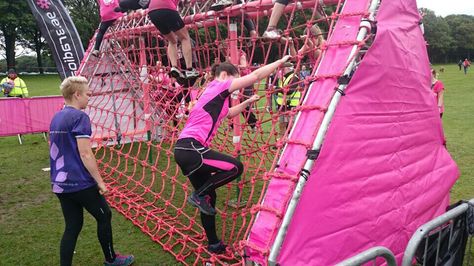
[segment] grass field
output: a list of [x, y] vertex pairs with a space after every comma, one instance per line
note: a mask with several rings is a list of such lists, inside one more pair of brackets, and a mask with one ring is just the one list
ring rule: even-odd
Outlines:
[[30, 97], [38, 96], [53, 95], [60, 95], [59, 85], [61, 81], [59, 75], [22, 75], [21, 77], [27, 85], [29, 92]]
[[[49, 173], [40, 170], [49, 166], [48, 146], [40, 134], [24, 136], [24, 145], [19, 145], [15, 137], [0, 138], [0, 191], [0, 265], [56, 265], [59, 260], [59, 242], [64, 224], [58, 201], [50, 191]], [[443, 122], [447, 140], [447, 147], [460, 169], [461, 175], [457, 183], [452, 190], [452, 201], [474, 198], [474, 152], [474, 106], [471, 102], [474, 98], [473, 71], [466, 76], [459, 71], [455, 65], [435, 66], [436, 70], [444, 66], [445, 72], [440, 74], [440, 79], [445, 83], [446, 89], [445, 97], [446, 109]], [[113, 223], [115, 250], [122, 252], [133, 252], [137, 259], [136, 265], [177, 265], [174, 257], [163, 251], [160, 245], [155, 243], [119, 214], [113, 210]], [[96, 238], [95, 222], [89, 215], [85, 215], [84, 227], [78, 241], [74, 258], [74, 265], [100, 265], [102, 261], [101, 249]], [[31, 96], [50, 95], [58, 95], [59, 77], [54, 75], [46, 76], [22, 76], [28, 86]]]

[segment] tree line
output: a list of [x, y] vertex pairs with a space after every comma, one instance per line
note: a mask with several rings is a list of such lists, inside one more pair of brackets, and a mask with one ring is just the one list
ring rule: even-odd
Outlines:
[[[0, 71], [4, 71], [8, 68], [17, 66], [15, 51], [15, 47], [20, 45], [36, 52], [36, 63], [38, 72], [43, 73], [44, 68], [54, 65], [51, 52], [40, 32], [35, 20], [26, 1], [20, 1], [0, 0], [0, 41], [0, 46], [5, 52], [6, 60], [0, 60]], [[474, 16], [462, 15], [452, 15], [445, 17], [438, 16], [432, 11], [428, 9], [420, 9], [424, 16], [423, 21], [428, 52], [432, 63], [453, 63], [465, 58], [470, 59], [471, 54], [474, 50]], [[100, 21], [96, 1], [90, 0], [62, 0], [69, 12], [76, 26], [84, 47], [87, 47]], [[297, 14], [294, 23], [302, 22], [304, 19]], [[24, 59], [19, 62], [30, 62], [32, 59]], [[22, 72], [26, 70], [16, 69]]]
[[425, 39], [428, 45], [427, 47], [429, 56], [432, 63], [453, 63], [466, 58], [471, 60], [474, 50], [474, 16], [464, 15], [451, 15], [444, 17], [438, 16], [431, 10], [422, 8], [421, 11], [424, 14], [423, 21], [425, 32]]
[[[22, 1], [0, 0], [0, 40], [0, 49], [5, 50], [5, 59], [0, 60], [0, 72], [4, 72], [9, 68], [15, 68], [19, 71], [28, 71], [35, 68], [38, 72], [43, 73], [45, 69], [49, 69], [55, 67], [51, 52], [43, 37], [26, 1]], [[68, 10], [80, 36], [84, 47], [86, 48], [96, 29], [100, 21], [97, 4], [95, 0], [61, 0]], [[17, 60], [15, 50], [16, 45], [31, 49], [36, 52], [36, 67], [31, 67], [31, 58], [22, 58]]]

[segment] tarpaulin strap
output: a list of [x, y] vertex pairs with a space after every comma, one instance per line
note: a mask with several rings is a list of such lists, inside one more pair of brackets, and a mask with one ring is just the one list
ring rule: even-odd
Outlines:
[[283, 216], [282, 212], [277, 209], [262, 205], [256, 205], [251, 208], [251, 213], [254, 214], [259, 213], [257, 212], [263, 211], [268, 212], [273, 214], [279, 218], [282, 218]]

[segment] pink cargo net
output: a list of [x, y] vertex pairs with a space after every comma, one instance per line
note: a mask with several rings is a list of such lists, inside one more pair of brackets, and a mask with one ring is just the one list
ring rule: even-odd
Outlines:
[[[260, 95], [263, 99], [240, 117], [223, 123], [210, 147], [216, 150], [239, 157], [246, 169], [240, 179], [218, 190], [217, 221], [219, 237], [230, 246], [225, 254], [217, 255], [208, 253], [206, 237], [200, 224], [198, 211], [186, 203], [186, 199], [193, 190], [187, 178], [182, 175], [173, 159], [173, 146], [187, 118], [188, 107], [200, 93], [204, 80], [199, 80], [191, 87], [178, 85], [170, 76], [165, 41], [143, 12], [138, 12], [119, 19], [109, 30], [105, 37], [98, 58], [87, 54], [81, 65], [80, 73], [89, 79], [93, 95], [88, 109], [93, 125], [95, 151], [104, 177], [112, 193], [107, 197], [111, 205], [182, 263], [187, 265], [218, 264], [240, 264], [244, 258], [265, 264], [295, 186], [324, 116], [328, 110], [330, 101], [352, 58], [362, 63], [360, 50], [370, 47], [373, 35], [370, 31], [363, 39], [356, 39], [361, 20], [369, 19], [369, 0], [351, 1], [302, 1], [289, 4], [279, 24], [283, 39], [268, 40], [250, 35], [243, 25], [245, 19], [252, 19], [260, 36], [265, 29], [273, 5], [270, 0], [232, 5], [218, 12], [209, 11], [212, 1], [193, 1], [181, 4], [181, 11], [193, 41], [193, 62], [204, 77], [213, 62], [229, 59], [236, 65], [243, 54], [247, 63], [241, 69], [243, 75], [290, 52], [290, 36], [297, 52], [310, 39], [304, 36], [306, 29], [318, 24], [326, 41], [294, 57], [293, 70], [300, 77], [299, 81], [279, 86], [277, 81], [281, 75], [282, 68], [270, 79], [261, 81], [249, 90]], [[420, 85], [414, 94], [419, 94], [424, 110], [435, 110], [428, 99], [428, 84], [420, 81]], [[277, 96], [286, 101], [296, 90], [302, 97], [292, 109], [281, 108], [275, 103]], [[280, 253], [284, 263], [288, 257], [298, 260], [299, 253], [285, 240]], [[299, 219], [300, 209], [314, 225], [311, 230], [317, 231], [320, 226], [311, 213], [304, 211], [305, 202], [295, 212], [295, 219]], [[421, 55], [417, 60], [419, 77], [425, 78], [426, 56]], [[309, 181], [327, 180], [324, 176], [312, 177], [320, 165], [318, 159]], [[326, 187], [328, 193], [342, 193], [337, 185]], [[234, 104], [249, 96], [243, 91], [233, 100]], [[302, 196], [314, 194], [309, 183]], [[422, 38], [420, 34], [416, 41], [421, 54]], [[288, 121], [288, 126], [280, 129], [282, 117]], [[349, 134], [353, 128], [344, 128], [338, 132]], [[288, 240], [295, 234], [290, 226], [287, 235]], [[434, 126], [441, 133], [440, 124], [433, 119]], [[342, 207], [349, 202], [332, 202]], [[330, 224], [320, 224], [327, 230], [331, 230]], [[402, 2], [414, 5], [414, 0]], [[357, 250], [347, 250], [349, 256]], [[359, 138], [371, 135], [360, 133]], [[331, 164], [340, 165], [334, 158]], [[298, 224], [299, 220], [293, 220], [291, 225]], [[440, 154], [447, 154], [438, 146]], [[363, 79], [357, 83], [366, 86]], [[358, 169], [350, 169], [353, 175]], [[337, 256], [341, 261], [347, 257]], [[317, 198], [322, 204], [326, 200]]]

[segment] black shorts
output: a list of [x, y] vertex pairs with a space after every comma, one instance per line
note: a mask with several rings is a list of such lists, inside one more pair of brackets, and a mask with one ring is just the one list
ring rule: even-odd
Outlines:
[[157, 10], [153, 10], [148, 13], [150, 19], [155, 26], [160, 32], [161, 34], [166, 35], [171, 32], [175, 32], [185, 27], [184, 22], [179, 14], [177, 10], [163, 9], [159, 9]]
[[279, 3], [286, 6], [289, 4], [290, 0], [277, 0], [274, 2]]

